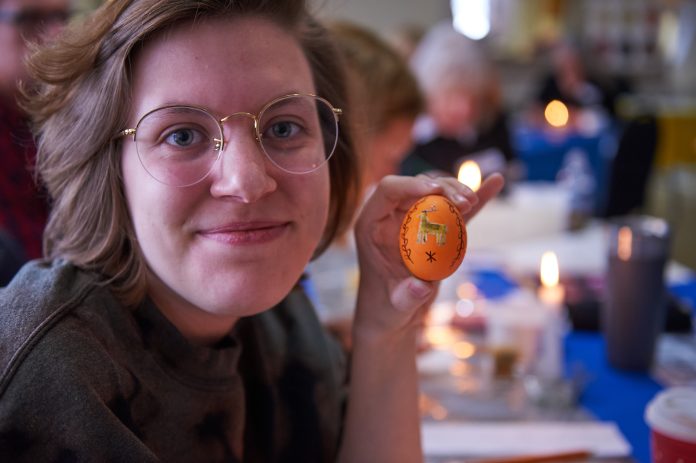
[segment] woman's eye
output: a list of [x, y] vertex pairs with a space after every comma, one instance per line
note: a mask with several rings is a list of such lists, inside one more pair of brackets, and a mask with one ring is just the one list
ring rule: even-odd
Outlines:
[[276, 138], [289, 138], [294, 136], [298, 134], [301, 130], [300, 126], [295, 123], [287, 121], [281, 121], [273, 124], [270, 128], [270, 135]]
[[165, 141], [167, 144], [172, 145], [176, 147], [188, 147], [197, 143], [200, 143], [203, 137], [199, 132], [193, 129], [178, 129], [173, 131], [166, 136]]

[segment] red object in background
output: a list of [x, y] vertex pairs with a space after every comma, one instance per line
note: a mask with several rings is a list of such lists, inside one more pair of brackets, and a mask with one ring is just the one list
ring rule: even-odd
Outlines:
[[689, 442], [671, 438], [653, 430], [651, 433], [651, 439], [652, 461], [655, 463], [696, 463], [696, 442]]
[[651, 446], [653, 463], [696, 463], [696, 387], [678, 386], [665, 389], [657, 394], [648, 404], [645, 411], [645, 420], [651, 430]]

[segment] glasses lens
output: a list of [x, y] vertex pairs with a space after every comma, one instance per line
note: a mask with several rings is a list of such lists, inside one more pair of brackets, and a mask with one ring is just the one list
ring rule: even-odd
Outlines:
[[337, 117], [329, 103], [318, 97], [304, 96], [289, 96], [276, 101], [262, 111], [259, 117], [259, 131], [262, 148], [272, 162], [285, 171], [293, 173], [305, 173], [310, 172], [318, 168], [326, 162], [334, 152], [337, 141], [338, 133]]
[[135, 139], [138, 155], [143, 166], [152, 177], [162, 183], [173, 186], [187, 186], [199, 182], [211, 171], [219, 152], [217, 148], [222, 137], [218, 123], [213, 116], [199, 109], [187, 107], [166, 107], [154, 111], [146, 115], [137, 126]]

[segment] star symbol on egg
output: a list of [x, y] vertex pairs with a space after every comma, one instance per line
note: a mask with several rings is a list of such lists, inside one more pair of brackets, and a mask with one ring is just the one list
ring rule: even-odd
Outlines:
[[437, 260], [434, 256], [435, 256], [435, 252], [433, 251], [426, 251], [427, 259], [428, 262], [433, 262]]

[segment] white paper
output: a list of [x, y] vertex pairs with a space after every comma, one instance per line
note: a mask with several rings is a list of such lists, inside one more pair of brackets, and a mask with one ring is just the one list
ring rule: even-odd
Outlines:
[[422, 425], [423, 448], [426, 456], [465, 456], [474, 457], [511, 456], [572, 451], [588, 451], [593, 453], [594, 457], [624, 457], [630, 455], [631, 447], [613, 422], [583, 421], [579, 422], [427, 422]]

